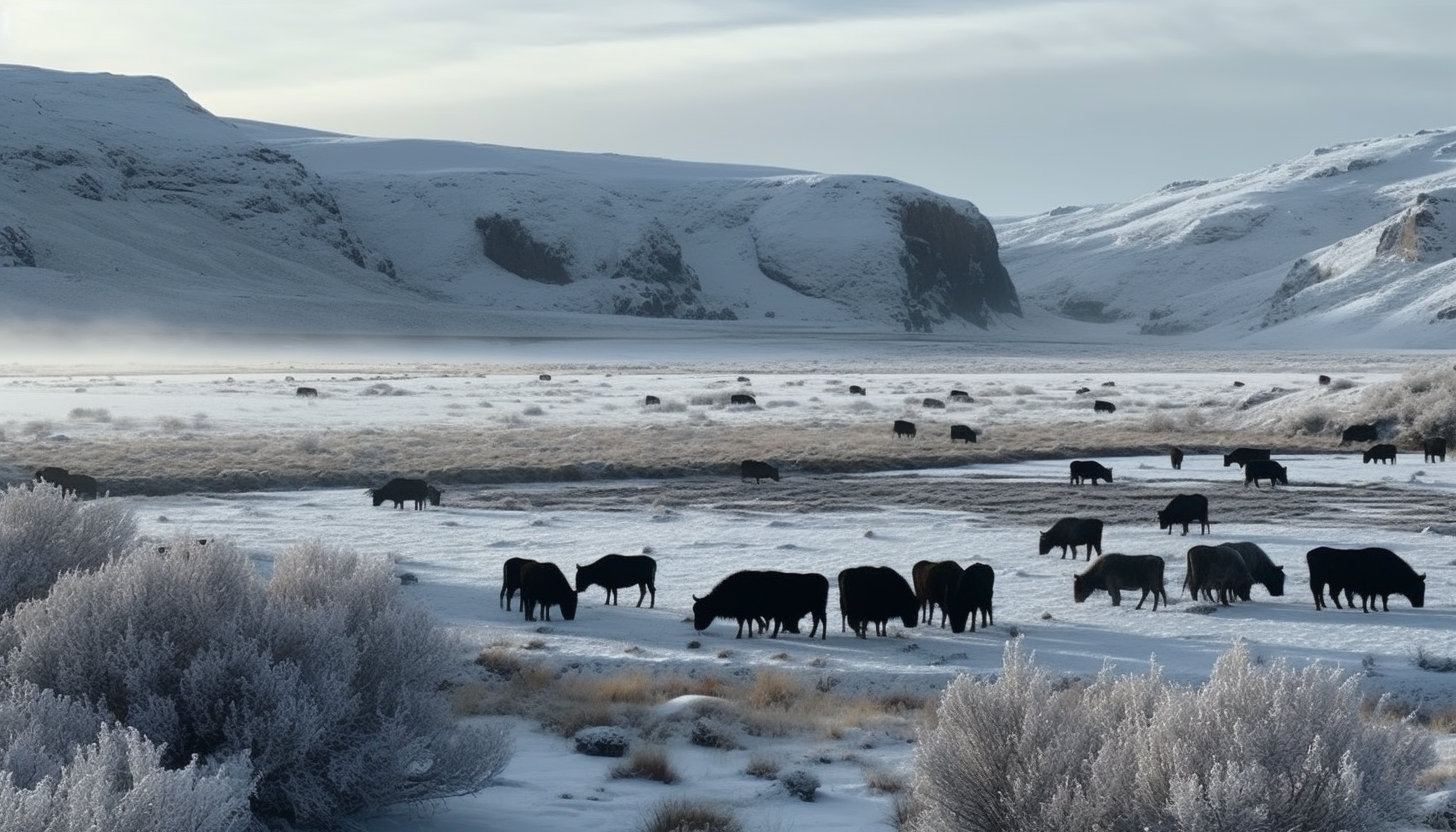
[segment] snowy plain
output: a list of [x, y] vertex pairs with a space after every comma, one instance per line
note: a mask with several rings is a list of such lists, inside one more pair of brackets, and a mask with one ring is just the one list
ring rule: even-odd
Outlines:
[[[740, 482], [735, 473], [567, 483], [451, 480], [449, 469], [397, 471], [443, 482], [444, 504], [421, 512], [369, 506], [369, 485], [125, 495], [147, 537], [232, 537], [266, 572], [274, 554], [292, 542], [317, 538], [389, 559], [418, 582], [400, 586], [463, 637], [461, 680], [503, 683], [469, 661], [483, 649], [504, 650], [563, 678], [639, 673], [745, 681], [766, 667], [789, 674], [814, 689], [869, 696], [934, 695], [958, 673], [994, 674], [1009, 640], [1019, 636], [1038, 663], [1070, 678], [1090, 678], [1105, 667], [1137, 674], [1155, 662], [1170, 681], [1195, 685], [1237, 640], [1246, 640], [1259, 658], [1332, 662], [1361, 677], [1365, 690], [1429, 712], [1456, 705], [1456, 677], [1416, 668], [1415, 653], [1456, 656], [1455, 461], [1427, 463], [1405, 449], [1394, 466], [1361, 463], [1360, 447], [1338, 447], [1337, 438], [1269, 435], [1290, 471], [1290, 485], [1255, 491], [1209, 447], [1193, 448], [1177, 472], [1164, 454], [1107, 448], [1096, 456], [1116, 472], [1113, 484], [1069, 486], [1066, 459], [1045, 454], [1015, 462], [968, 445], [964, 464], [927, 470], [806, 473], [781, 459], [782, 482]], [[11, 482], [99, 445], [143, 449], [158, 434], [207, 445], [232, 436], [305, 448], [363, 434], [380, 443], [422, 424], [476, 423], [502, 435], [587, 426], [627, 434], [652, 424], [689, 424], [706, 434], [731, 428], [888, 432], [891, 419], [913, 417], [924, 427], [917, 443], [946, 443], [945, 424], [974, 423], [990, 443], [1031, 423], [1069, 431], [1106, 428], [1080, 385], [1115, 400], [1142, 448], [1170, 438], [1192, 409], [1239, 437], [1316, 405], [1356, 412], [1361, 395], [1412, 370], [1452, 365], [1449, 354], [1127, 354], [957, 355], [958, 348], [920, 344], [762, 352], [747, 359], [721, 346], [542, 343], [505, 346], [486, 361], [419, 352], [406, 361], [212, 361], [194, 353], [185, 368], [93, 359], [84, 365], [12, 366], [0, 377], [0, 459]], [[914, 726], [866, 724], [831, 733], [739, 737], [741, 749], [703, 748], [669, 732], [664, 747], [682, 779], [672, 786], [609, 775], [615, 761], [576, 754], [570, 740], [522, 718], [485, 716], [512, 722], [517, 752], [497, 785], [476, 794], [367, 821], [368, 830], [447, 832], [503, 828], [632, 830], [664, 798], [691, 797], [729, 806], [751, 830], [888, 829], [894, 797], [870, 786], [871, 772], [911, 777]], [[802, 634], [735, 640], [732, 621], [693, 630], [692, 599], [738, 568], [774, 568], [834, 575], [851, 565], [883, 564], [906, 574], [921, 559], [986, 562], [996, 570], [995, 622], [974, 634], [891, 623], [889, 637], [860, 640], [840, 630], [836, 592], [831, 589], [827, 640]], [[650, 553], [658, 560], [656, 607], [634, 607], [636, 592], [624, 589], [621, 606], [605, 607], [599, 586], [585, 592], [574, 621], [530, 622], [500, 607], [501, 564], [512, 555], [554, 561], [566, 571], [609, 553]], [[1168, 607], [1113, 606], [1103, 592], [1074, 604], [1070, 580], [1087, 562], [1036, 553], [1036, 534], [1084, 500], [1106, 501], [1105, 551], [1161, 555], [1168, 562]], [[1428, 578], [1424, 609], [1393, 596], [1388, 613], [1313, 608], [1304, 551], [1319, 546], [1388, 546]], [[1256, 585], [1252, 601], [1210, 611], [1178, 590], [1189, 545], [1234, 540], [1258, 542], [1289, 574], [1286, 595], [1275, 598]], [[1154, 514], [1175, 493], [1209, 494], [1213, 530], [1207, 537], [1159, 531]], [[815, 802], [799, 801], [774, 782], [744, 773], [754, 757], [814, 773], [823, 782]], [[975, 402], [927, 412], [920, 399], [966, 388]], [[756, 408], [727, 407], [720, 398], [744, 388], [759, 398]], [[1316, 385], [1315, 372], [1335, 365], [1345, 370], [1334, 388]], [[649, 392], [681, 407], [646, 409]], [[1444, 761], [1456, 758], [1449, 734], [1438, 743]], [[293, 396], [300, 384], [319, 388], [317, 400]], [[847, 394], [849, 383], [870, 388], [864, 398]], [[959, 499], [1001, 493], [1005, 500]]]

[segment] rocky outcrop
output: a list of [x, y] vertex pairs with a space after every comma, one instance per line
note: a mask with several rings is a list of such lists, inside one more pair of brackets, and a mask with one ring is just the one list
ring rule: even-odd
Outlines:
[[30, 246], [29, 237], [23, 228], [7, 225], [0, 228], [0, 267], [14, 267], [18, 266], [33, 267], [37, 265], [34, 253]]
[[524, 279], [551, 285], [565, 285], [573, 282], [568, 270], [569, 258], [562, 247], [544, 243], [534, 238], [519, 219], [497, 213], [476, 219], [475, 226], [481, 237], [485, 256], [503, 269]]
[[613, 313], [646, 317], [727, 320], [736, 319], [736, 315], [729, 309], [707, 310], [700, 299], [701, 286], [697, 274], [683, 259], [681, 247], [670, 231], [661, 222], [653, 221], [637, 245], [617, 264], [610, 277], [615, 283], [613, 290]]
[[1448, 233], [1441, 226], [1439, 218], [1442, 204], [1445, 200], [1422, 192], [1417, 197], [1414, 205], [1408, 208], [1397, 218], [1383, 229], [1376, 250], [1377, 255], [1393, 255], [1408, 261], [1419, 261], [1456, 256], [1456, 246]]
[[901, 203], [898, 220], [905, 251], [901, 259], [906, 281], [905, 324], [907, 330], [928, 331], [935, 325], [956, 317], [985, 328], [991, 312], [1021, 315], [1019, 297], [1007, 271], [1000, 261], [994, 229], [984, 217], [967, 215], [946, 202], [919, 199]]

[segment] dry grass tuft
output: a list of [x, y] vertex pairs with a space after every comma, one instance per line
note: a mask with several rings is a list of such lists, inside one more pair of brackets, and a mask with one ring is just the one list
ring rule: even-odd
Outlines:
[[779, 708], [787, 710], [802, 699], [805, 694], [805, 688], [792, 676], [779, 670], [763, 669], [756, 673], [747, 696], [747, 703], [754, 708]]
[[634, 748], [628, 758], [611, 769], [611, 776], [615, 779], [645, 779], [670, 785], [679, 781], [680, 777], [672, 767], [663, 748], [655, 746]]
[[743, 827], [740, 821], [727, 809], [701, 802], [679, 799], [661, 802], [649, 812], [640, 828], [640, 832], [742, 832]]
[[780, 769], [780, 765], [778, 761], [771, 758], [755, 754], [749, 760], [745, 770], [745, 774], [762, 779], [776, 779]]
[[875, 767], [864, 769], [864, 779], [867, 787], [872, 791], [885, 794], [901, 794], [908, 788], [907, 780], [899, 774]]

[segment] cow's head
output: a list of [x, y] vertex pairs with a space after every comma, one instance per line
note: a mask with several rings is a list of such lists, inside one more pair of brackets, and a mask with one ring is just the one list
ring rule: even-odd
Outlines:
[[1413, 607], [1420, 608], [1424, 607], [1425, 584], [1426, 574], [1418, 574], [1406, 594]]
[[1054, 545], [1047, 532], [1041, 532], [1039, 539], [1039, 554], [1044, 555], [1048, 554], [1053, 546]]
[[1087, 575], [1076, 575], [1074, 578], [1074, 601], [1078, 603], [1084, 602], [1096, 588], [1092, 577]]
[[563, 619], [570, 621], [575, 619], [578, 603], [578, 596], [574, 593], [569, 593], [559, 599], [559, 606]]
[[715, 617], [712, 604], [705, 598], [700, 599], [696, 596], [692, 596], [694, 601], [693, 608], [694, 629], [700, 631], [707, 629]]

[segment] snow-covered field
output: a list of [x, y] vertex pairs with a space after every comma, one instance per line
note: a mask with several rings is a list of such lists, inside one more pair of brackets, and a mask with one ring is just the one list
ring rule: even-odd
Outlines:
[[[108, 457], [98, 449], [120, 447], [148, 466], [158, 436], [205, 447], [240, 440], [329, 461], [335, 443], [360, 454], [412, 432], [468, 425], [492, 441], [586, 430], [647, 446], [724, 432], [796, 431], [808, 457], [848, 453], [861, 436], [889, 444], [889, 419], [913, 417], [923, 425], [918, 443], [949, 444], [942, 427], [962, 422], [976, 426], [999, 451], [963, 447], [966, 463], [916, 471], [816, 473], [779, 458], [783, 481], [755, 484], [719, 474], [552, 484], [461, 478], [489, 448], [446, 448], [461, 461], [396, 472], [444, 482], [444, 505], [420, 512], [370, 507], [369, 485], [124, 496], [149, 536], [233, 537], [266, 570], [274, 554], [293, 541], [320, 538], [393, 560], [418, 581], [401, 587], [462, 634], [469, 656], [490, 648], [567, 678], [645, 673], [745, 682], [766, 668], [792, 675], [808, 689], [874, 697], [908, 694], [931, 697], [957, 673], [995, 673], [1008, 640], [1019, 635], [1039, 663], [1067, 676], [1090, 677], [1106, 666], [1135, 673], [1156, 662], [1171, 681], [1197, 683], [1231, 644], [1245, 639], [1259, 658], [1333, 662], [1362, 677], [1363, 687], [1429, 713], [1456, 707], [1456, 677], [1415, 667], [1414, 656], [1456, 657], [1455, 461], [1427, 463], [1405, 449], [1395, 466], [1361, 464], [1360, 452], [1325, 436], [1293, 436], [1275, 431], [1312, 407], [1357, 414], [1368, 391], [1413, 369], [1452, 365], [1449, 356], [1155, 356], [1124, 364], [1082, 356], [988, 357], [952, 366], [908, 348], [889, 359], [766, 358], [735, 366], [719, 352], [668, 362], [602, 352], [591, 362], [546, 361], [529, 350], [500, 365], [461, 362], [229, 366], [219, 371], [25, 369], [0, 380], [0, 456], [14, 480], [42, 465]], [[894, 800], [866, 780], [911, 773], [914, 723], [865, 721], [843, 730], [755, 736], [739, 731], [740, 750], [699, 747], [659, 712], [633, 727], [663, 744], [682, 780], [672, 786], [609, 776], [615, 760], [576, 755], [568, 738], [509, 716], [516, 735], [516, 755], [497, 786], [470, 797], [370, 821], [370, 830], [631, 829], [664, 797], [696, 797], [729, 805], [751, 829], [885, 829]], [[732, 621], [694, 631], [691, 603], [733, 570], [767, 568], [835, 574], [853, 564], [887, 564], [906, 574], [921, 559], [989, 563], [996, 572], [995, 623], [973, 634], [893, 623], [887, 638], [858, 639], [840, 630], [836, 592], [831, 590], [828, 639], [799, 634], [735, 640]], [[635, 608], [636, 591], [622, 591], [623, 606], [605, 608], [600, 587], [585, 592], [574, 621], [528, 622], [498, 606], [502, 562], [513, 555], [556, 562], [566, 571], [610, 552], [651, 554], [658, 562], [656, 607]], [[1168, 562], [1169, 607], [1112, 606], [1103, 593], [1074, 604], [1071, 578], [1087, 561], [1036, 554], [1036, 534], [1063, 515], [1092, 513], [1107, 519], [1104, 551], [1160, 555]], [[1303, 553], [1319, 546], [1388, 546], [1427, 577], [1424, 609], [1393, 596], [1389, 612], [1314, 610]], [[1256, 541], [1288, 572], [1287, 594], [1275, 598], [1256, 585], [1252, 601], [1210, 611], [1179, 592], [1186, 550], [1193, 543]], [[1023, 431], [1111, 431], [1114, 421], [1090, 412], [1093, 396], [1115, 401], [1136, 447], [1096, 455], [1116, 472], [1114, 484], [1070, 486], [1065, 458], [1044, 449], [1013, 462]], [[1156, 448], [1190, 424], [1207, 436], [1266, 434], [1291, 473], [1288, 487], [1247, 489], [1211, 446], [1191, 447], [1180, 472]], [[1208, 494], [1214, 531], [1185, 537], [1159, 530], [1154, 515], [1174, 493]], [[755, 758], [814, 773], [824, 784], [812, 804], [744, 771]], [[920, 398], [965, 388], [976, 401], [926, 412]], [[741, 390], [758, 396], [757, 407], [732, 407], [717, 399]], [[505, 684], [483, 668], [465, 664], [460, 679]], [[1322, 370], [1344, 383], [1320, 388], [1313, 375]], [[318, 387], [318, 399], [295, 399], [297, 385]], [[864, 398], [847, 394], [850, 383], [870, 388]], [[644, 408], [648, 393], [673, 406]], [[1447, 735], [1442, 759], [1456, 757]]]

